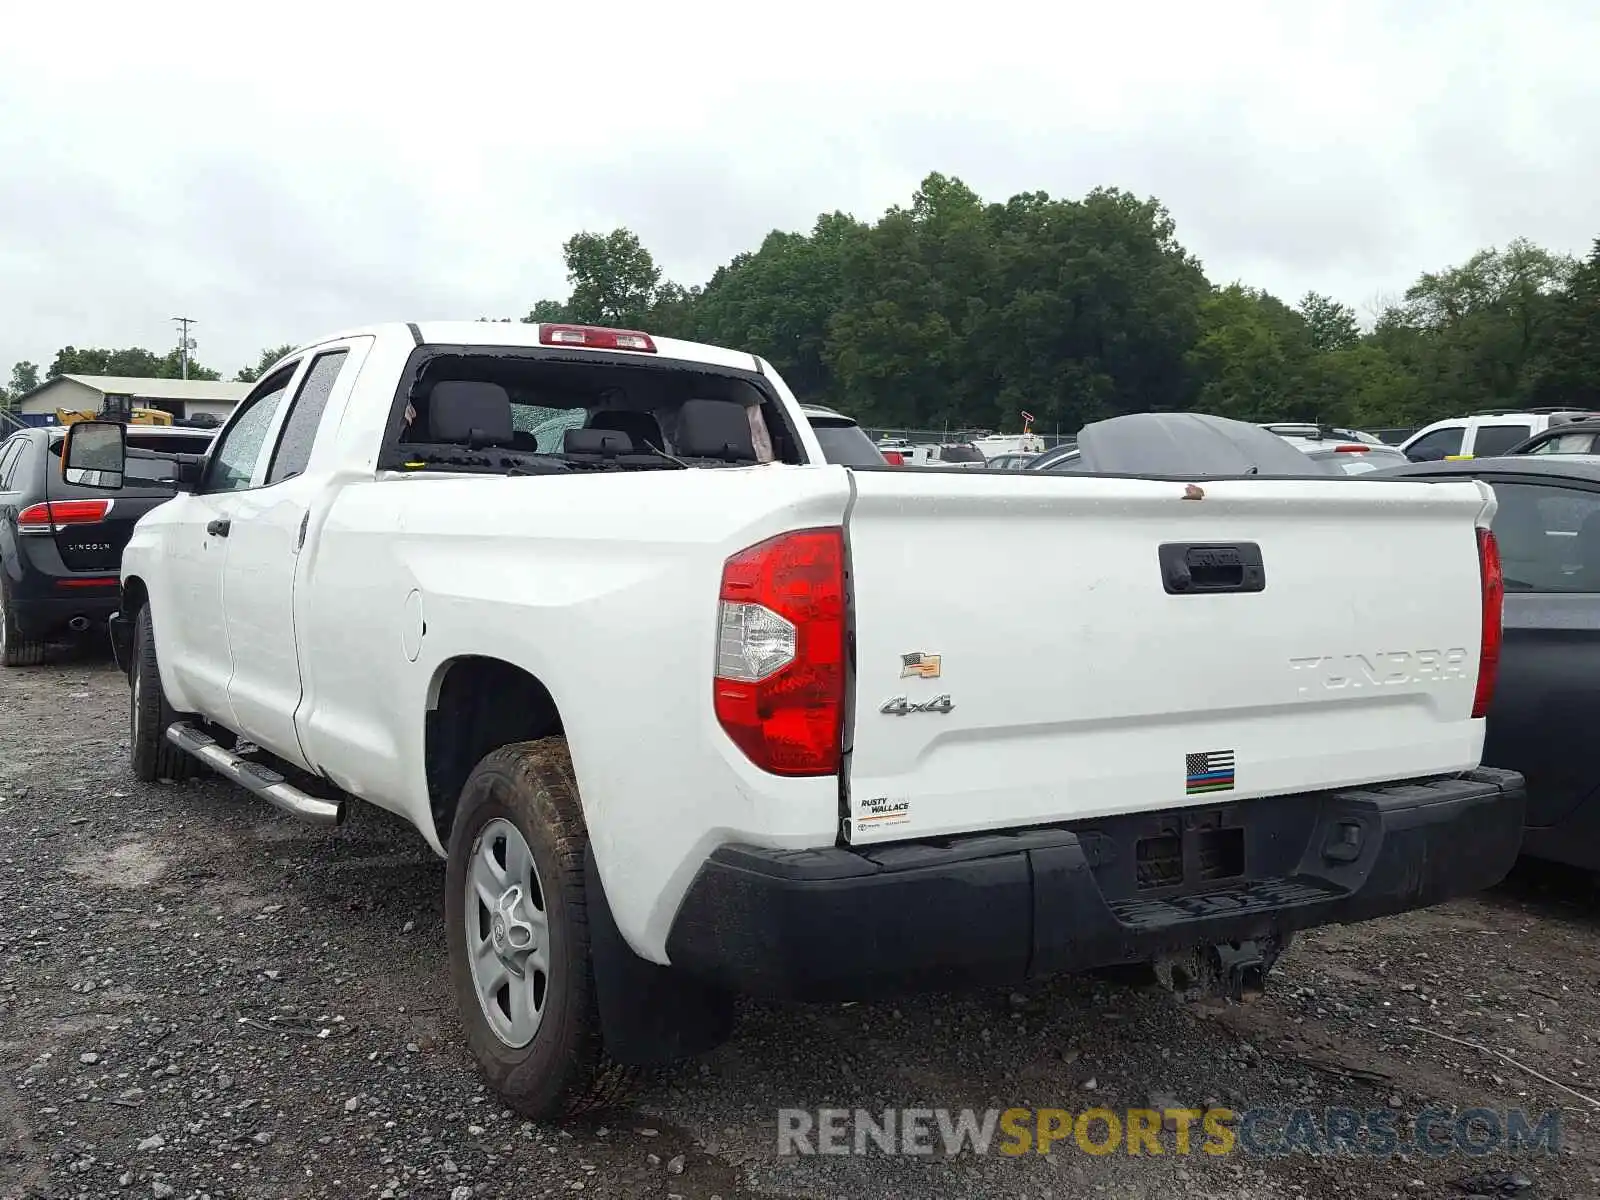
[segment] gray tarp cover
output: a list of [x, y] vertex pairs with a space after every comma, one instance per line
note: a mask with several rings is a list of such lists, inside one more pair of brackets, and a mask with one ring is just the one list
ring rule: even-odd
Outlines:
[[1181, 412], [1130, 414], [1086, 425], [1077, 436], [1082, 459], [1076, 469], [1085, 473], [1183, 475], [1315, 475], [1320, 473], [1303, 453], [1277, 435], [1252, 424], [1206, 414]]

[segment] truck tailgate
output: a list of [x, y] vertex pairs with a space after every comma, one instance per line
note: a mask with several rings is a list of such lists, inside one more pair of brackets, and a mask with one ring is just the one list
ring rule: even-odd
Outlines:
[[852, 472], [856, 494], [847, 520], [856, 645], [854, 715], [848, 759], [849, 837], [856, 844], [1061, 821], [1419, 777], [1468, 769], [1480, 761], [1483, 721], [1471, 719], [1480, 647], [1482, 604], [1475, 526], [1487, 523], [1495, 501], [1485, 486], [1350, 479], [1276, 479], [1182, 482], [1119, 478], [885, 472]]

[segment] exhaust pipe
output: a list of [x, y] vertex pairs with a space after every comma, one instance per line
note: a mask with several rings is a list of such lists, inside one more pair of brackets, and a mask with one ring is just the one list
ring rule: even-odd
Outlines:
[[316, 825], [333, 826], [341, 823], [344, 816], [344, 803], [312, 795], [294, 786], [284, 776], [260, 763], [248, 760], [224, 748], [205, 732], [185, 722], [176, 722], [167, 729], [166, 736], [170, 742], [210, 766], [221, 775], [247, 789], [281, 810], [298, 819]]
[[81, 633], [89, 629], [91, 624], [90, 620], [86, 616], [78, 615], [70, 619], [68, 623], [68, 628], [75, 633]]

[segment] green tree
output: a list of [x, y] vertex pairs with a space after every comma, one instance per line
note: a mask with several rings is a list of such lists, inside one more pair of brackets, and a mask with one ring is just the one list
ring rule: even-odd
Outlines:
[[606, 235], [584, 232], [574, 235], [563, 247], [569, 281], [574, 289], [566, 305], [567, 319], [581, 323], [635, 328], [643, 324], [655, 302], [661, 282], [661, 271], [635, 233], [621, 228]]
[[1556, 299], [1547, 327], [1548, 337], [1534, 386], [1534, 398], [1545, 405], [1567, 405], [1600, 411], [1600, 239], [1596, 239], [1589, 257], [1574, 270], [1566, 288]]
[[527, 316], [522, 319], [523, 323], [563, 323], [572, 319], [568, 314], [568, 307], [564, 302], [546, 299], [537, 302]]
[[747, 350], [770, 360], [799, 397], [826, 398], [836, 385], [827, 354], [830, 321], [844, 303], [843, 261], [846, 247], [865, 236], [868, 227], [842, 212], [819, 216], [810, 235], [772, 231], [756, 251], [743, 253], [716, 271], [693, 307], [690, 333], [700, 340]]
[[[59, 350], [46, 374], [49, 380], [65, 374], [80, 374], [145, 378], [179, 378], [183, 375], [180, 355], [176, 348], [161, 356], [140, 347], [117, 350], [88, 348], [80, 349], [69, 345]], [[220, 373], [203, 367], [191, 358], [188, 369], [189, 379], [220, 380]]]
[[696, 313], [702, 291], [699, 287], [685, 288], [675, 283], [667, 282], [658, 287], [650, 308], [640, 327], [663, 337], [692, 338]]
[[1503, 250], [1491, 248], [1479, 252], [1459, 266], [1424, 275], [1406, 292], [1404, 303], [1380, 320], [1381, 332], [1391, 346], [1412, 340], [1407, 357], [1429, 395], [1428, 408], [1441, 413], [1527, 403], [1531, 398], [1546, 335], [1575, 266], [1570, 258], [1545, 251], [1524, 239], [1516, 239]]
[[1217, 291], [1201, 305], [1201, 332], [1187, 359], [1200, 383], [1198, 406], [1206, 411], [1247, 421], [1318, 418], [1317, 401], [1306, 394], [1307, 373], [1314, 352], [1308, 321], [1268, 293], [1236, 283]]
[[243, 367], [236, 373], [235, 381], [249, 383], [257, 381], [274, 364], [293, 352], [297, 347], [292, 344], [283, 344], [279, 346], [264, 349], [259, 356], [256, 365]]
[[27, 361], [19, 361], [14, 364], [8, 386], [0, 386], [0, 407], [9, 407], [23, 396], [32, 391], [40, 385], [38, 364]]
[[997, 421], [1015, 421], [1019, 407], [1040, 416], [1040, 428], [1073, 431], [1090, 421], [1129, 412], [1188, 407], [1197, 389], [1186, 356], [1198, 335], [1201, 303], [1210, 290], [1199, 263], [1178, 243], [1172, 218], [1157, 201], [1102, 187], [1078, 201], [1052, 199], [1042, 193], [1024, 194], [987, 210], [995, 251], [984, 292], [968, 306], [973, 332], [966, 371], [974, 402], [988, 401]]
[[967, 350], [973, 341], [974, 324], [985, 313], [985, 282], [995, 262], [995, 248], [982, 201], [960, 180], [933, 173], [919, 187], [909, 208], [893, 208], [863, 236], [846, 242], [841, 259], [842, 292], [839, 309], [829, 321], [826, 361], [838, 380], [841, 399], [858, 414], [883, 425], [937, 427], [995, 421], [994, 389], [976, 397]]
[[1318, 352], [1347, 350], [1357, 345], [1362, 337], [1355, 310], [1325, 295], [1309, 290], [1298, 305], [1298, 312], [1305, 322], [1311, 347]]

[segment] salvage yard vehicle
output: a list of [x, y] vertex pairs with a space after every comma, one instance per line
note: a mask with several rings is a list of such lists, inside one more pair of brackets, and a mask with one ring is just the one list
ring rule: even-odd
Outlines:
[[1506, 455], [1590, 455], [1600, 451], [1600, 420], [1591, 417], [1552, 428], [1534, 436], [1506, 451]]
[[[1090, 463], [1076, 442], [1053, 449], [1021, 465], [1027, 471], [1081, 472], [1126, 470], [1130, 461], [1162, 463], [1166, 470], [1226, 472], [1294, 476], [1321, 473], [1338, 476], [1359, 476], [1408, 462], [1404, 455], [1367, 434], [1307, 425], [1251, 425], [1205, 414], [1179, 412], [1131, 414], [1097, 423], [1079, 434], [1097, 442], [1101, 460]], [[1108, 451], [1116, 456], [1116, 463], [1104, 458]]]
[[118, 608], [120, 554], [141, 515], [172, 497], [171, 464], [157, 453], [188, 449], [202, 452], [213, 436], [208, 432], [160, 427], [128, 430], [128, 475], [114, 500], [62, 477], [60, 460], [64, 431], [59, 427], [28, 427], [0, 443], [0, 664], [8, 668], [43, 663], [50, 643], [104, 632], [108, 619]]
[[[114, 652], [130, 678], [131, 765], [141, 779], [180, 778], [202, 763], [300, 818], [333, 825], [356, 800], [398, 812], [443, 857], [450, 975], [469, 1045], [489, 1083], [521, 1111], [545, 1119], [614, 1099], [629, 1068], [704, 1051], [730, 1035], [734, 995], [832, 1001], [1157, 961], [1173, 984], [1254, 989], [1295, 930], [1410, 910], [1493, 884], [1511, 867], [1524, 810], [1519, 776], [1478, 767], [1500, 633], [1492, 491], [1481, 485], [1242, 477], [1086, 476], [830, 465], [792, 393], [759, 356], [622, 329], [467, 322], [369, 327], [305, 346], [252, 388], [204, 458], [175, 465], [184, 493], [142, 519], [126, 552]], [[125, 429], [83, 422], [70, 430], [68, 462], [114, 492]], [[986, 571], [928, 579], [916, 566], [988, 550]], [[991, 653], [995, 628], [1028, 627], [1029, 661]], [[1374, 543], [1387, 547], [1385, 571], [1350, 574]]]
[[1505, 590], [1504, 635], [1497, 690], [1488, 715], [1484, 761], [1518, 770], [1527, 778], [1527, 817], [1523, 854], [1600, 872], [1600, 761], [1590, 750], [1590, 741], [1600, 724], [1600, 458], [1592, 455], [1532, 454], [1469, 461], [1402, 465], [1385, 474], [1445, 481], [1476, 479], [1493, 486], [1499, 504], [1492, 523], [1501, 554]]
[[[860, 427], [855, 420], [832, 409], [805, 403], [801, 408], [802, 413], [813, 432], [827, 462], [845, 466], [881, 466], [889, 463], [885, 454]], [[901, 465], [899, 461], [892, 465]]]
[[1362, 475], [1387, 468], [1404, 465], [1409, 461], [1394, 447], [1356, 442], [1315, 446], [1308, 444], [1300, 448], [1307, 458], [1323, 467], [1333, 474]]
[[1532, 436], [1574, 421], [1587, 419], [1595, 415], [1582, 410], [1554, 407], [1544, 407], [1521, 410], [1489, 410], [1468, 416], [1435, 422], [1415, 432], [1399, 445], [1399, 449], [1413, 462], [1442, 461], [1460, 458], [1501, 456]]

